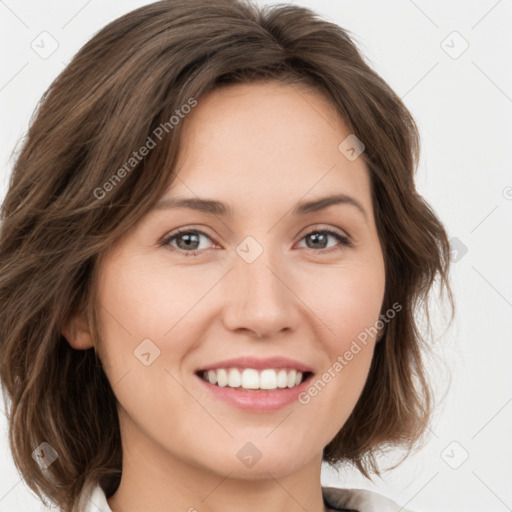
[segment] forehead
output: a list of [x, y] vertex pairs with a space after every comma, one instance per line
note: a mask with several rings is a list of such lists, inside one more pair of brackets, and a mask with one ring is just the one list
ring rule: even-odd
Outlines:
[[194, 194], [200, 197], [217, 195], [245, 202], [265, 198], [272, 202], [282, 202], [293, 198], [297, 200], [337, 192], [355, 195], [370, 208], [370, 187], [368, 171], [362, 157], [351, 162], [339, 149], [340, 144], [350, 133], [331, 102], [318, 91], [292, 85], [271, 82], [224, 86], [214, 90], [199, 99], [196, 107], [184, 120], [181, 148], [177, 166], [179, 179], [175, 180], [168, 192], [172, 195]]

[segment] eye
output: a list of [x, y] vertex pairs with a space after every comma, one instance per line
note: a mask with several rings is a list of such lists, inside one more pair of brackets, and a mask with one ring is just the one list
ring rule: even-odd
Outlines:
[[[301, 240], [310, 240], [310, 244], [306, 243], [306, 247], [310, 249], [321, 249], [316, 252], [329, 253], [334, 251], [341, 250], [345, 247], [352, 247], [353, 243], [349, 237], [336, 231], [329, 229], [317, 229], [306, 234]], [[329, 238], [334, 238], [340, 243], [327, 248]]]
[[[162, 246], [169, 246], [179, 251], [185, 256], [197, 256], [208, 248], [201, 244], [201, 237], [212, 241], [211, 237], [199, 230], [191, 229], [185, 230], [181, 229], [173, 233], [164, 239], [161, 243]], [[319, 250], [314, 252], [326, 253], [341, 250], [345, 247], [352, 247], [353, 243], [349, 237], [339, 232], [329, 229], [316, 229], [303, 236], [301, 240], [310, 240], [310, 243], [306, 243], [306, 248]], [[327, 247], [329, 238], [335, 239], [339, 242], [332, 247]]]
[[[205, 247], [201, 247], [201, 236], [211, 240], [211, 238], [203, 232], [198, 230], [179, 230], [163, 240], [162, 245], [170, 245], [183, 252], [185, 256], [196, 256]], [[172, 244], [176, 242], [177, 247]]]

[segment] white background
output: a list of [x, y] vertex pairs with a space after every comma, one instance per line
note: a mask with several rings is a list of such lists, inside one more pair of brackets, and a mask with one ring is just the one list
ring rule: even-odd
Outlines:
[[[289, 3], [307, 6], [349, 31], [374, 68], [404, 100], [419, 125], [423, 150], [416, 185], [438, 214], [458, 250], [452, 272], [458, 313], [452, 328], [444, 333], [441, 317], [436, 315], [439, 337], [435, 347], [448, 366], [451, 381], [448, 394], [432, 422], [430, 438], [425, 448], [373, 485], [350, 469], [336, 474], [325, 467], [322, 483], [346, 487], [362, 487], [379, 491], [415, 512], [438, 511], [512, 511], [512, 397], [511, 358], [512, 276], [510, 269], [512, 241], [512, 177], [510, 155], [512, 128], [512, 0], [458, 1], [391, 0], [386, 2], [372, 1], [298, 0]], [[131, 10], [150, 2], [130, 0], [104, 0], [34, 1], [0, 0], [0, 145], [1, 195], [5, 194], [12, 162], [10, 153], [27, 128], [31, 114], [43, 92], [83, 44], [106, 23]], [[5, 435], [0, 440], [0, 512], [40, 511], [40, 504], [23, 483], [12, 462]], [[30, 46], [40, 43], [44, 30], [58, 43], [58, 49], [44, 60]], [[449, 382], [444, 372], [438, 370], [438, 387], [443, 390]], [[5, 416], [0, 413], [0, 423], [6, 433]], [[468, 249], [461, 258], [461, 243]]]

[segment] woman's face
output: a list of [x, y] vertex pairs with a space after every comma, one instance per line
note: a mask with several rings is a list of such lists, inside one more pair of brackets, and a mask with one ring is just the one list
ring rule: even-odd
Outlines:
[[[163, 198], [170, 201], [149, 213], [110, 251], [100, 268], [97, 297], [101, 336], [100, 357], [118, 400], [125, 461], [140, 458], [140, 468], [187, 466], [244, 479], [284, 476], [313, 462], [320, 465], [322, 450], [346, 422], [362, 391], [372, 358], [375, 340], [371, 335], [363, 345], [357, 338], [377, 323], [383, 300], [385, 281], [384, 263], [373, 215], [369, 174], [362, 158], [348, 148], [352, 139], [339, 146], [350, 134], [338, 121], [334, 109], [320, 94], [275, 83], [228, 86], [204, 96], [184, 120], [183, 146], [176, 179]], [[305, 204], [343, 193], [350, 200], [302, 208]], [[302, 370], [308, 379], [297, 387], [295, 370]], [[170, 205], [179, 198], [196, 201], [180, 207]], [[207, 368], [214, 383], [207, 383], [200, 375]], [[216, 201], [205, 205], [198, 200]], [[241, 379], [246, 391], [239, 389]]]

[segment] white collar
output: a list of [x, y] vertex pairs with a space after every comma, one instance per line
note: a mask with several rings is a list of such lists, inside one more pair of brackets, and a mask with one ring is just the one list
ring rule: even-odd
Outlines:
[[332, 487], [322, 487], [324, 501], [335, 509], [346, 509], [361, 512], [412, 512], [400, 506], [395, 502], [388, 498], [378, 493], [372, 491], [361, 489], [352, 489]]

